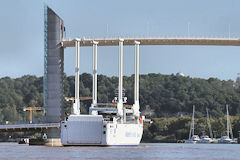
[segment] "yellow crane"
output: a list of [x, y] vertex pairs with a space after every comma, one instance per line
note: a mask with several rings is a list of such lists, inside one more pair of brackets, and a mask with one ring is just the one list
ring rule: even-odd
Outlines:
[[[72, 114], [73, 112], [73, 105], [75, 101], [75, 97], [65, 97], [66, 102], [67, 101], [71, 101], [72, 103]], [[80, 101], [90, 100], [93, 98], [91, 97], [79, 97]]]
[[35, 111], [43, 111], [44, 109], [44, 107], [26, 107], [22, 110], [25, 111], [29, 111], [29, 122], [32, 123], [32, 112]]

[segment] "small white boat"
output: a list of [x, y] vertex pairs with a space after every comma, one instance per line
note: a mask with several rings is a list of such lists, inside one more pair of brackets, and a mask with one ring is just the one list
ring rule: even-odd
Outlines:
[[221, 139], [218, 140], [218, 143], [225, 144], [232, 144], [237, 142], [227, 136], [222, 136]]
[[202, 135], [204, 136], [201, 136], [199, 141], [196, 142], [198, 143], [213, 143], [213, 139], [206, 135]]
[[29, 138], [21, 138], [18, 142], [18, 144], [29, 144]]
[[185, 143], [189, 143], [196, 144], [200, 139], [198, 135], [193, 135], [190, 139], [186, 140], [185, 139]]

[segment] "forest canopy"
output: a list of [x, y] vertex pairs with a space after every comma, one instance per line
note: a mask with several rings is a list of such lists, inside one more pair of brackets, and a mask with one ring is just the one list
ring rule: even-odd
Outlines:
[[[240, 115], [240, 88], [233, 88], [233, 80], [224, 81], [214, 78], [205, 79], [185, 77], [170, 75], [152, 74], [140, 75], [140, 103], [142, 114], [148, 113], [151, 118], [176, 117], [181, 115], [186, 116], [190, 116], [192, 111], [192, 106], [195, 105], [196, 109], [196, 117], [202, 117], [206, 115], [206, 109], [207, 107], [212, 118], [219, 118], [224, 116], [225, 112], [225, 105], [228, 104], [230, 115]], [[0, 78], [0, 122], [7, 121], [27, 121], [28, 114], [23, 111], [23, 108], [29, 106], [43, 106], [43, 77], [39, 77], [28, 75], [14, 79], [7, 77]], [[118, 85], [118, 77], [108, 77], [104, 75], [98, 75], [98, 102], [110, 102], [114, 98], [115, 90]], [[80, 77], [80, 96], [91, 96], [92, 90], [92, 75], [84, 72]], [[133, 104], [134, 92], [134, 75], [130, 76], [124, 76], [124, 81], [123, 85], [126, 91], [126, 94], [128, 98], [128, 104]], [[65, 96], [70, 97], [74, 97], [74, 76], [64, 76], [64, 86]], [[87, 113], [87, 112], [92, 100], [81, 102], [82, 108], [82, 112]], [[65, 111], [70, 114], [71, 107], [71, 103], [65, 102]], [[35, 118], [43, 117], [43, 113], [35, 113]]]

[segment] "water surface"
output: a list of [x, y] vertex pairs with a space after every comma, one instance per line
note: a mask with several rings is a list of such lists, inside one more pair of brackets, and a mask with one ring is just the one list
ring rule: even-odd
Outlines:
[[123, 159], [138, 160], [145, 160], [143, 159], [152, 160], [157, 160], [161, 159], [166, 160], [240, 160], [240, 144], [189, 144], [155, 143], [143, 143], [139, 146], [133, 147], [59, 147], [37, 146], [31, 146], [23, 144], [11, 143], [0, 143], [0, 159], [14, 159], [23, 160], [21, 159], [30, 160], [38, 160], [42, 159], [57, 160], [62, 159], [66, 160], [75, 159], [80, 159], [93, 160], [97, 159], [102, 160], [112, 160], [114, 159], [119, 160]]

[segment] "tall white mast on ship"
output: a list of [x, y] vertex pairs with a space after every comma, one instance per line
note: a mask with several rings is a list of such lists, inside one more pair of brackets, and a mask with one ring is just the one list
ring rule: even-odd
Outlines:
[[139, 108], [140, 110], [139, 101], [139, 46], [140, 42], [136, 41], [135, 42], [135, 74], [134, 89], [134, 98], [133, 111], [133, 115], [137, 118], [139, 118], [140, 114]]
[[75, 101], [73, 105], [73, 114], [76, 115], [80, 115], [80, 106], [79, 91], [79, 67], [80, 51], [80, 42], [81, 41], [77, 40], [75, 42], [76, 55], [75, 70]]
[[92, 74], [93, 78], [92, 85], [93, 85], [92, 92], [92, 102], [91, 106], [89, 110], [90, 114], [95, 115], [97, 115], [98, 114], [96, 110], [94, 112], [93, 108], [97, 106], [97, 48], [98, 42], [96, 41], [92, 41], [93, 47], [93, 76]]
[[122, 90], [123, 88], [123, 43], [124, 39], [119, 39], [119, 77], [118, 92], [118, 101], [117, 105], [118, 115], [121, 117], [123, 117], [123, 96], [122, 98], [123, 94]]

